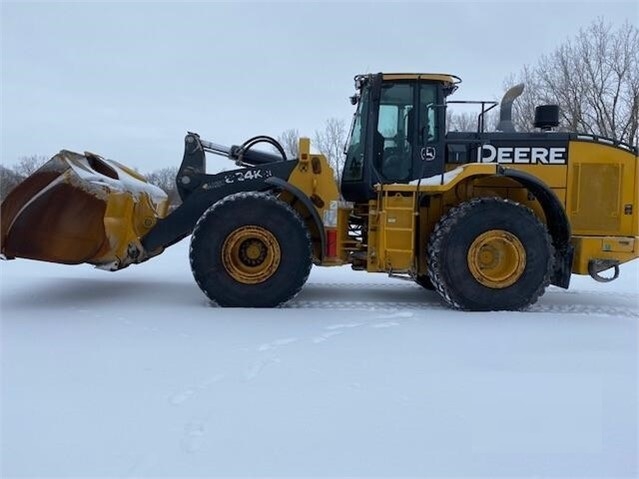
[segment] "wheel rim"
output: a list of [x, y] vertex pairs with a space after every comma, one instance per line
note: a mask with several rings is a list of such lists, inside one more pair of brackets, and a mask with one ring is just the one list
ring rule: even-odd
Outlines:
[[516, 236], [506, 230], [490, 230], [477, 237], [470, 246], [467, 257], [468, 266], [475, 279], [484, 286], [495, 289], [502, 289], [510, 286], [517, 282], [523, 274], [526, 264], [526, 254], [524, 246]]
[[222, 259], [225, 270], [232, 278], [241, 283], [248, 284], [256, 284], [264, 282], [274, 274], [280, 264], [281, 256], [279, 243], [271, 232], [259, 226], [245, 226], [237, 229], [228, 235], [222, 247]]

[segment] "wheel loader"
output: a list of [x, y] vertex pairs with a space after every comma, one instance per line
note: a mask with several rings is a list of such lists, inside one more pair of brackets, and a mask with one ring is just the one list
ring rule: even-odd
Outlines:
[[[485, 132], [485, 116], [498, 103], [450, 101], [462, 80], [451, 74], [410, 74], [380, 73], [355, 76], [354, 114], [338, 188], [335, 173], [323, 155], [312, 152], [308, 138], [299, 139], [299, 157], [290, 160], [280, 144], [268, 136], [256, 136], [238, 146], [227, 147], [203, 140], [195, 132], [186, 134], [184, 156], [175, 181], [182, 204], [169, 213], [166, 194], [126, 166], [91, 153], [80, 154], [63, 150], [11, 192], [1, 206], [1, 253], [5, 259], [24, 258], [68, 264], [89, 263], [112, 272], [148, 260], [190, 234], [190, 262], [194, 278], [205, 295], [219, 305], [233, 307], [277, 307], [294, 297], [302, 288], [313, 266], [351, 265], [353, 269], [383, 273], [412, 281], [437, 292], [450, 307], [466, 310], [520, 310], [536, 302], [550, 284], [568, 289], [572, 274], [588, 274], [599, 281], [611, 281], [619, 275], [619, 265], [639, 257], [639, 175], [637, 147], [599, 136], [556, 131], [559, 115], [557, 105], [539, 105], [535, 111], [535, 132], [516, 132], [511, 121], [512, 104], [524, 88], [520, 84], [507, 92], [502, 101], [497, 132]], [[447, 131], [446, 109], [455, 103], [474, 103], [480, 111], [474, 131]], [[234, 161], [238, 168], [216, 174], [206, 173], [206, 153], [224, 156]], [[255, 146], [269, 144], [270, 151]]]

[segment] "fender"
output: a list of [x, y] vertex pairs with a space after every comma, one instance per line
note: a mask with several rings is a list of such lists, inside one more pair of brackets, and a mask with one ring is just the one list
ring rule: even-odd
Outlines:
[[555, 270], [551, 279], [552, 284], [564, 288], [568, 288], [572, 271], [572, 264], [574, 252], [574, 248], [571, 244], [571, 226], [563, 205], [553, 190], [537, 177], [522, 171], [513, 169], [501, 168], [499, 173], [518, 182], [532, 193], [540, 204], [546, 217], [548, 230], [552, 238], [556, 256]]
[[290, 183], [278, 177], [270, 177], [264, 181], [266, 183], [285, 190], [293, 195], [297, 200], [301, 202], [309, 213], [318, 230], [320, 237], [320, 255], [319, 260], [322, 261], [325, 253], [326, 237], [323, 222], [311, 200], [303, 191]]
[[141, 243], [147, 252], [154, 253], [158, 248], [167, 247], [179, 241], [191, 233], [197, 222], [207, 209], [218, 201], [229, 195], [245, 191], [264, 191], [272, 189], [272, 184], [267, 181], [279, 177], [288, 178], [292, 170], [297, 164], [297, 160], [292, 160], [257, 167], [226, 171], [213, 175], [194, 173], [190, 174], [189, 191], [183, 197], [183, 203], [167, 216], [157, 221], [156, 225], [141, 239]]

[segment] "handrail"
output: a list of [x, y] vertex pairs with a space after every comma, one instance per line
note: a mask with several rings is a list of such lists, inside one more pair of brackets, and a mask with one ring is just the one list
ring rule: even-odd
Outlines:
[[588, 140], [611, 145], [628, 150], [636, 154], [639, 154], [639, 148], [628, 143], [617, 140], [610, 138], [592, 134], [580, 133], [571, 133], [575, 138], [579, 140]]
[[[477, 133], [484, 133], [485, 126], [484, 117], [486, 113], [496, 107], [500, 103], [496, 101], [468, 100], [453, 100], [451, 101], [447, 101], [445, 105], [452, 104], [477, 104], [482, 106], [481, 112], [478, 116], [477, 125]], [[491, 105], [486, 109], [485, 107], [486, 105]]]

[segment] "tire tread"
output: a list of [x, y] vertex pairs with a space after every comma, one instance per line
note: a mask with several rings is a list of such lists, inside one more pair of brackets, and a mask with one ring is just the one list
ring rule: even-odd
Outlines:
[[483, 205], [496, 204], [510, 204], [519, 207], [521, 211], [533, 218], [540, 225], [549, 249], [548, 261], [545, 275], [543, 280], [535, 291], [528, 297], [525, 305], [518, 309], [525, 309], [536, 302], [550, 283], [555, 254], [551, 238], [547, 229], [530, 208], [512, 200], [499, 197], [479, 197], [470, 200], [452, 208], [449, 212], [440, 219], [431, 235], [427, 248], [428, 266], [428, 275], [435, 289], [447, 305], [457, 310], [470, 310], [470, 308], [457, 298], [450, 287], [443, 278], [443, 266], [440, 262], [439, 254], [445, 241], [448, 237], [452, 229], [464, 221], [468, 216], [473, 214], [475, 209]]
[[287, 297], [274, 306], [281, 307], [298, 295], [308, 278], [312, 265], [312, 251], [310, 234], [299, 214], [288, 204], [271, 194], [260, 192], [241, 192], [226, 197], [209, 207], [198, 220], [193, 230], [189, 251], [190, 265], [193, 276], [199, 287], [212, 302], [221, 304], [206, 287], [204, 281], [206, 274], [201, 268], [195, 251], [199, 248], [201, 241], [206, 241], [204, 227], [213, 215], [223, 208], [236, 208], [240, 210], [240, 203], [249, 199], [267, 202], [277, 208], [283, 209], [297, 228], [305, 232], [305, 237], [308, 248], [308, 257], [307, 266], [302, 278], [291, 289]]

